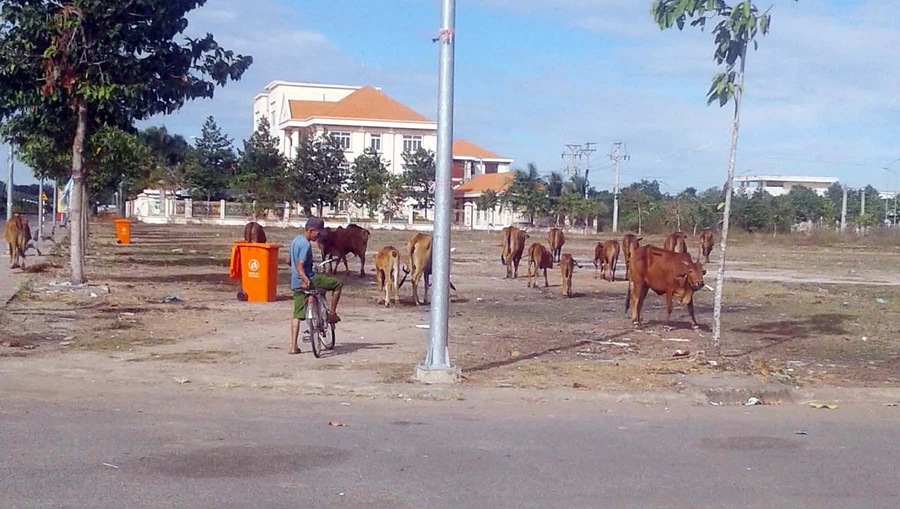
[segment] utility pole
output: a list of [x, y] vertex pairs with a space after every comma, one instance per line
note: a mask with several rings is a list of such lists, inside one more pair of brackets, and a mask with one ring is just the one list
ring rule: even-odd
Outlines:
[[13, 217], [13, 208], [14, 164], [14, 155], [13, 146], [9, 144], [8, 161], [7, 195], [7, 204], [6, 208], [7, 222]]
[[565, 172], [567, 176], [578, 175], [578, 169], [576, 160], [580, 158], [582, 153], [582, 147], [578, 144], [566, 144], [566, 151], [563, 152], [561, 157], [564, 159], [569, 158]]
[[847, 199], [848, 191], [846, 185], [842, 186], [843, 191], [842, 196], [842, 206], [840, 227], [840, 231], [844, 232], [846, 228], [847, 204]]
[[580, 152], [586, 156], [586, 166], [584, 176], [584, 180], [582, 192], [582, 197], [585, 198], [587, 197], [587, 190], [589, 186], [590, 158], [591, 154], [597, 150], [591, 146], [596, 144], [596, 142], [588, 142], [584, 144], [584, 148]]
[[861, 188], [860, 192], [861, 196], [861, 208], [860, 215], [864, 215], [865, 213], [866, 194], [866, 190]]
[[432, 257], [433, 267], [433, 284], [431, 292], [429, 338], [425, 360], [415, 368], [415, 377], [418, 381], [428, 383], [445, 383], [458, 381], [459, 369], [451, 366], [448, 345], [450, 255], [450, 221], [452, 201], [451, 179], [453, 128], [455, 13], [455, 0], [441, 0], [441, 24], [437, 40], [439, 44], [439, 94], [438, 98], [434, 228]]
[[618, 223], [619, 207], [618, 203], [620, 176], [620, 161], [630, 159], [630, 156], [626, 153], [624, 142], [615, 142], [612, 147], [612, 153], [608, 155], [614, 163], [615, 180], [614, 191], [613, 225], [613, 233], [618, 233]]
[[44, 194], [44, 179], [42, 176], [39, 180], [38, 212], [38, 235], [37, 237], [39, 243], [43, 237], [44, 211], [44, 202], [43, 198]]

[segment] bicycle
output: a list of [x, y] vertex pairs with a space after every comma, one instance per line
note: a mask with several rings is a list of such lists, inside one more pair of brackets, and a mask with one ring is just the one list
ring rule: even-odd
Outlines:
[[[315, 288], [310, 288], [302, 291], [307, 297], [306, 320], [310, 343], [315, 357], [320, 359], [325, 350], [333, 350], [335, 345], [335, 324], [327, 322], [328, 304], [326, 290]], [[331, 259], [315, 264], [319, 269], [323, 268], [328, 263], [337, 260]]]

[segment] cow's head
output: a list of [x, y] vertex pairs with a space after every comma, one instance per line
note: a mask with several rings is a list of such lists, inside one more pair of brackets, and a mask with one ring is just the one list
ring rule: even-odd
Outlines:
[[706, 273], [706, 270], [702, 268], [702, 264], [692, 261], [682, 260], [682, 262], [686, 267], [685, 275], [681, 277], [694, 291], [698, 291], [706, 286], [703, 277]]

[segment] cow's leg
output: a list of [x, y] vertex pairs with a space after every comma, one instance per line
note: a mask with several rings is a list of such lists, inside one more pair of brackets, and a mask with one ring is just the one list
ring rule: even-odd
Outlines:
[[365, 277], [365, 252], [363, 252], [361, 256], [359, 256], [361, 264], [360, 273], [360, 277]]
[[513, 279], [517, 279], [517, 276], [519, 265], [521, 258], [514, 258], [513, 261], [514, 270], [513, 273]]
[[640, 319], [638, 311], [638, 304], [640, 293], [643, 290], [635, 282], [629, 282], [629, 291], [630, 301], [626, 305], [626, 312], [630, 306], [633, 324], [637, 329], [640, 325]]
[[376, 269], [375, 274], [378, 287], [378, 293], [380, 297], [381, 292], [385, 292], [385, 306], [388, 306], [389, 296], [386, 283], [385, 282], [385, 271], [381, 269]]
[[430, 276], [426, 273], [424, 276], [424, 295], [423, 300], [425, 304], [429, 304], [430, 294]]
[[692, 329], [696, 330], [700, 329], [700, 326], [696, 320], [695, 315], [694, 306], [692, 298], [687, 304], [687, 308], [691, 319], [693, 324]]
[[632, 311], [633, 325], [637, 328], [641, 328], [642, 316], [642, 309], [649, 289], [650, 288], [644, 285], [636, 285], [635, 292], [633, 292]]
[[665, 301], [666, 307], [665, 314], [665, 318], [663, 326], [663, 331], [669, 331], [673, 329], [669, 324], [671, 314], [673, 306], [673, 292], [668, 290], [665, 294]]
[[547, 270], [545, 267], [543, 270], [543, 273], [545, 281], [545, 288], [549, 287], [548, 277]]
[[393, 288], [394, 295], [395, 305], [399, 306], [400, 299], [399, 298], [399, 288], [398, 284], [400, 275], [399, 263], [393, 270], [393, 275], [391, 283]]

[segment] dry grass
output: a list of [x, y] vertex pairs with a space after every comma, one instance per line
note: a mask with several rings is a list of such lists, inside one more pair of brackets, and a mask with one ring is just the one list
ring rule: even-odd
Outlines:
[[184, 352], [180, 352], [157, 354], [151, 354], [150, 356], [138, 359], [134, 359], [133, 362], [152, 361], [167, 361], [183, 363], [208, 364], [215, 364], [222, 360], [239, 355], [240, 352], [219, 350], [189, 350]]

